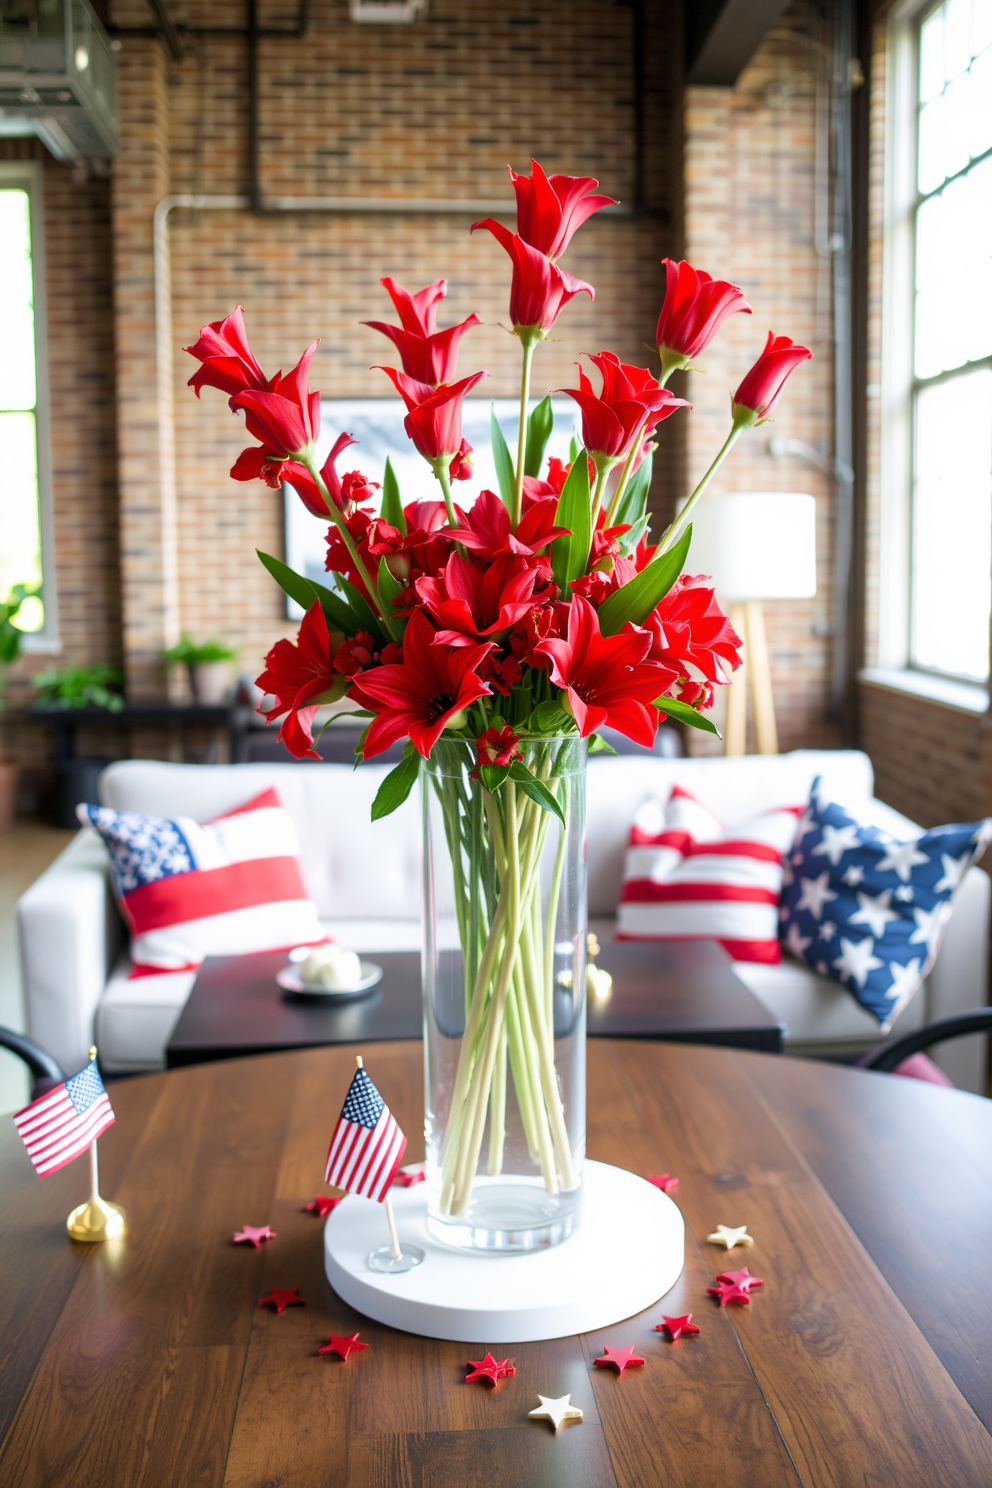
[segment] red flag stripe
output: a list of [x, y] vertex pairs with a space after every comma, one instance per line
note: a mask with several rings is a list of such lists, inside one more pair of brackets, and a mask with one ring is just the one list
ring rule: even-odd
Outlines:
[[727, 884], [656, 883], [648, 879], [638, 879], [625, 881], [622, 891], [621, 902], [636, 903], [735, 901], [778, 906], [779, 894], [767, 889]]
[[66, 1139], [65, 1134], [84, 1127], [88, 1129], [107, 1111], [111, 1110], [108, 1097], [104, 1094], [80, 1117], [73, 1108], [57, 1126], [25, 1141], [30, 1156], [44, 1158], [53, 1148], [57, 1148]]

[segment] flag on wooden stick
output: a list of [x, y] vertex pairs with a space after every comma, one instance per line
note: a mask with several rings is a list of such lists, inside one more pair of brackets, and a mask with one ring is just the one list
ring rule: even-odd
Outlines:
[[361, 1067], [356, 1070], [330, 1143], [325, 1174], [325, 1182], [351, 1193], [384, 1202], [401, 1163], [406, 1147], [406, 1138], [366, 1071]]
[[37, 1172], [43, 1177], [59, 1169], [83, 1153], [116, 1119], [95, 1061], [91, 1060], [83, 1069], [15, 1114], [13, 1120]]

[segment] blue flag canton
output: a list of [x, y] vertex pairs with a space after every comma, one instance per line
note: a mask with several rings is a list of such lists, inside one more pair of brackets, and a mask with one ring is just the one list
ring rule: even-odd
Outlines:
[[375, 1128], [385, 1108], [384, 1102], [374, 1084], [364, 1070], [360, 1069], [356, 1072], [346, 1098], [342, 1112], [342, 1118], [371, 1130]]
[[140, 813], [86, 805], [79, 809], [106, 842], [110, 855], [113, 874], [118, 893], [123, 896], [151, 882], [194, 871], [196, 865], [190, 844], [176, 821]]
[[84, 1069], [66, 1081], [65, 1089], [77, 1113], [82, 1114], [87, 1110], [106, 1092], [95, 1063], [91, 1061]]

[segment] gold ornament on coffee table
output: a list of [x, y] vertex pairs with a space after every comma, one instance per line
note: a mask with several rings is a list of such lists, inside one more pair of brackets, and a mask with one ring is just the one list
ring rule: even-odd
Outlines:
[[[67, 1232], [72, 1240], [85, 1243], [99, 1242], [123, 1236], [126, 1228], [124, 1212], [120, 1207], [102, 1198], [99, 1192], [99, 1172], [97, 1143], [95, 1139], [89, 1147], [91, 1197], [71, 1212], [66, 1221]], [[89, 1059], [95, 1062], [98, 1049], [94, 1046], [89, 1049]]]

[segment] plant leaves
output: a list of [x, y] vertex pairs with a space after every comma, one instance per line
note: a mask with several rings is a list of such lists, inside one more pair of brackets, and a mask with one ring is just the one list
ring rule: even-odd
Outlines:
[[525, 451], [525, 475], [539, 477], [547, 445], [553, 430], [554, 418], [550, 395], [546, 395], [535, 407], [528, 418]]
[[335, 628], [350, 636], [362, 627], [362, 622], [345, 600], [320, 584], [297, 574], [284, 563], [260, 550], [255, 551], [263, 565], [287, 595], [307, 611], [319, 600], [327, 618]]
[[583, 574], [588, 563], [592, 537], [591, 520], [591, 498], [589, 485], [588, 464], [583, 450], [573, 463], [559, 500], [556, 515], [556, 525], [567, 528], [571, 535], [559, 537], [552, 545], [552, 564], [555, 581], [564, 600], [568, 598], [568, 586], [571, 580]]
[[685, 703], [664, 697], [655, 700], [653, 705], [675, 721], [714, 735], [718, 738], [722, 737], [713, 722], [702, 715], [696, 710]]
[[526, 795], [545, 810], [557, 816], [563, 827], [566, 825], [565, 818], [559, 803], [549, 789], [533, 775], [529, 768], [520, 761], [515, 761], [509, 768], [509, 778], [519, 785]]
[[628, 482], [614, 520], [616, 524], [634, 524], [646, 515], [647, 501], [652, 476], [653, 450], [643, 460]]
[[484, 786], [491, 794], [495, 794], [503, 785], [510, 771], [510, 766], [503, 766], [489, 765], [479, 767], [479, 774]]
[[600, 734], [592, 734], [588, 740], [588, 753], [591, 755], [605, 752], [616, 756], [619, 752], [610, 745]]
[[333, 576], [336, 585], [345, 597], [349, 606], [356, 616], [359, 626], [379, 639], [383, 639], [384, 633], [380, 619], [359, 590], [342, 574], [335, 572]]
[[621, 535], [617, 540], [620, 553], [624, 556], [628, 556], [635, 551], [639, 543], [646, 533], [649, 525], [650, 518], [645, 515], [633, 523], [629, 531]]
[[532, 712], [527, 722], [527, 727], [530, 732], [545, 734], [556, 734], [571, 730], [574, 725], [574, 719], [553, 699], [548, 699], [538, 704]]
[[412, 750], [382, 781], [372, 805], [371, 816], [373, 821], [380, 819], [392, 813], [405, 802], [419, 777], [421, 760], [418, 754]]
[[401, 501], [398, 481], [389, 458], [387, 457], [384, 470], [381, 514], [383, 519], [402, 533], [407, 535], [407, 524]]
[[601, 606], [598, 613], [601, 632], [605, 636], [616, 635], [626, 623], [642, 624], [673, 585], [681, 573], [690, 546], [692, 530], [691, 524], [674, 548], [649, 564], [630, 582], [614, 592]]
[[385, 557], [380, 558], [377, 580], [377, 586], [382, 599], [392, 610], [394, 606], [396, 597], [401, 593], [403, 586], [388, 568]]
[[494, 409], [491, 412], [491, 437], [492, 451], [502, 500], [508, 509], [512, 508], [515, 485], [514, 465]]

